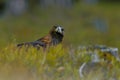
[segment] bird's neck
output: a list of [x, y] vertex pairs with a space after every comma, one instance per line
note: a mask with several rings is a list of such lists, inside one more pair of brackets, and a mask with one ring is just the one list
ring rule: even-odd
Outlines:
[[52, 45], [56, 45], [62, 42], [63, 36], [62, 34], [56, 32], [52, 32], [51, 34], [52, 38]]

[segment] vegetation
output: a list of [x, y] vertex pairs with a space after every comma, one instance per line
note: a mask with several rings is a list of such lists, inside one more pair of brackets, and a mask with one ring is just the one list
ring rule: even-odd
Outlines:
[[[44, 52], [43, 51], [42, 49], [38, 51], [37, 49], [33, 48], [32, 47], [28, 49], [24, 48], [24, 47], [19, 49], [14, 46], [15, 45], [11, 45], [5, 48], [6, 49], [1, 50], [0, 55], [0, 79], [7, 80], [16, 80], [21, 79], [26, 80], [35, 80], [39, 79], [48, 80], [62, 80], [60, 79], [69, 80], [80, 80], [78, 79], [88, 80], [88, 79], [92, 80], [97, 78], [98, 80], [105, 79], [116, 79], [114, 78], [120, 79], [119, 72], [120, 72], [119, 67], [120, 67], [120, 63], [112, 56], [111, 57], [107, 56], [106, 61], [105, 61], [100, 62], [93, 66], [96, 68], [94, 70], [93, 67], [89, 67], [88, 70], [88, 72], [84, 75], [87, 77], [82, 78], [80, 77], [79, 70], [80, 66], [85, 62], [90, 62], [91, 60], [91, 56], [89, 56], [88, 51], [85, 49], [80, 48], [76, 49], [72, 48], [63, 48], [62, 44], [55, 47], [51, 47], [48, 51]], [[100, 53], [99, 51], [99, 53], [101, 56], [101, 60], [105, 57], [101, 55], [104, 53]], [[105, 62], [110, 60], [110, 64]]]
[[[111, 65], [105, 62], [104, 61], [97, 64], [98, 68], [96, 71], [92, 70], [85, 78], [81, 78], [79, 74], [79, 67], [85, 62], [89, 62], [91, 58], [89, 55], [85, 54], [88, 50], [79, 50], [78, 46], [83, 45], [89, 45], [102, 44], [110, 46], [119, 48], [120, 50], [120, 40], [119, 36], [120, 32], [119, 25], [120, 15], [119, 4], [107, 4], [89, 5], [85, 5], [77, 3], [75, 7], [69, 10], [64, 9], [47, 9], [45, 10], [36, 8], [32, 13], [27, 13], [22, 16], [17, 17], [8, 15], [1, 17], [0, 22], [0, 38], [1, 36], [0, 43], [0, 79], [5, 80], [19, 80], [17, 79], [26, 80], [35, 80], [39, 79], [46, 80], [77, 80], [81, 79], [86, 80], [96, 80], [96, 78], [99, 80], [117, 78], [118, 80], [120, 79], [119, 72], [120, 63], [117, 61], [111, 56], [112, 57], [107, 57], [108, 61], [110, 58]], [[42, 50], [37, 51], [37, 50], [31, 47], [29, 50], [24, 49], [26, 48], [18, 49], [16, 48], [16, 44], [20, 42], [31, 41], [38, 39], [41, 36], [45, 35], [54, 24], [58, 24], [62, 25], [65, 29], [65, 36], [64, 41], [62, 44], [55, 47], [51, 47], [47, 52], [43, 52]], [[97, 30], [95, 25], [93, 21], [97, 19], [101, 19], [105, 22], [107, 26], [107, 30], [104, 32]], [[99, 69], [99, 67], [106, 71], [106, 74]], [[99, 52], [100, 54], [101, 56], [101, 52]], [[102, 59], [104, 56], [100, 58]]]

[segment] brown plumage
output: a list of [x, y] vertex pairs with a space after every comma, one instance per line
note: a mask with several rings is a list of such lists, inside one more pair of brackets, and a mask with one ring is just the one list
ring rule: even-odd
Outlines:
[[41, 46], [42, 47], [45, 49], [45, 48], [50, 46], [54, 46], [62, 42], [64, 35], [64, 29], [60, 26], [53, 26], [52, 28], [47, 35], [37, 40], [32, 42], [28, 42], [22, 43], [17, 45], [17, 47], [28, 46], [26, 47], [32, 46], [37, 48], [38, 50]]

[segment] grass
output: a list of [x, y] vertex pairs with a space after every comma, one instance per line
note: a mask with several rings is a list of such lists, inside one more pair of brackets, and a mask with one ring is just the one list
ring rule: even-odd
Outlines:
[[[118, 79], [119, 80], [120, 79], [119, 72], [120, 63], [113, 58], [108, 56], [107, 59], [111, 61], [112, 63], [112, 67], [107, 63], [103, 61], [103, 62], [99, 63], [96, 65], [97, 70], [91, 69], [91, 68], [88, 70], [92, 70], [88, 75], [84, 78], [80, 78], [79, 73], [79, 67], [85, 62], [89, 62], [91, 58], [87, 53], [88, 53], [86, 49], [80, 50], [79, 51], [79, 46], [82, 45], [87, 45], [102, 44], [110, 46], [119, 48], [120, 50], [120, 39], [119, 37], [120, 31], [119, 25], [120, 15], [119, 4], [105, 4], [91, 5], [93, 6], [87, 5], [83, 5], [78, 3], [72, 8], [67, 10], [55, 9], [47, 9], [45, 10], [41, 9], [37, 9], [32, 13], [27, 13], [22, 16], [17, 17], [15, 16], [11, 16], [7, 15], [0, 19], [0, 38], [1, 36], [0, 43], [0, 79], [3, 80], [41, 80], [39, 79], [46, 80], [89, 80], [96, 80], [96, 78], [99, 80], [103, 80], [103, 78], [107, 80], [113, 77]], [[33, 41], [41, 37], [42, 36], [46, 35], [49, 30], [54, 24], [58, 24], [62, 25], [65, 29], [65, 35], [63, 43], [62, 44], [64, 45], [59, 45], [55, 47], [53, 47], [45, 53], [42, 50], [38, 51], [35, 49], [31, 47], [27, 52], [25, 48], [18, 50], [15, 45], [22, 42], [29, 41]], [[95, 28], [95, 24], [93, 24], [93, 21], [98, 18], [101, 19], [106, 22], [108, 28], [107, 32], [102, 32], [98, 30]], [[101, 57], [101, 60], [103, 57], [103, 53], [99, 52]], [[101, 68], [105, 70], [106, 74], [100, 70]]]
[[[89, 62], [91, 60], [91, 56], [88, 55], [86, 49], [84, 49], [64, 48], [61, 44], [55, 47], [51, 47], [47, 52], [43, 52], [42, 49], [40, 50], [39, 51], [32, 47], [28, 49], [24, 48], [24, 47], [20, 49], [16, 48], [16, 46], [14, 45], [10, 45], [0, 51], [0, 79], [5, 80], [17, 80], [21, 79], [26, 80], [35, 80], [39, 79], [46, 80], [62, 80], [60, 79], [67, 80], [77, 80], [81, 79], [86, 80], [93, 80], [97, 78], [98, 80], [105, 79], [115, 78], [120, 79], [119, 72], [120, 63], [111, 57], [113, 56], [107, 57], [107, 60], [112, 62], [113, 63], [109, 64], [105, 62], [104, 61], [99, 63], [94, 66], [95, 68], [95, 72], [93, 68], [94, 67], [89, 67], [87, 71], [92, 70], [84, 76], [87, 76], [84, 78], [80, 78], [79, 71], [80, 66], [85, 62]], [[98, 54], [104, 54], [102, 53], [98, 52], [100, 53]], [[113, 59], [111, 61], [110, 57], [111, 58]], [[93, 75], [98, 74], [95, 76]], [[103, 57], [100, 58], [103, 59]], [[103, 71], [106, 70], [105, 72]], [[102, 67], [102, 71], [101, 69]]]

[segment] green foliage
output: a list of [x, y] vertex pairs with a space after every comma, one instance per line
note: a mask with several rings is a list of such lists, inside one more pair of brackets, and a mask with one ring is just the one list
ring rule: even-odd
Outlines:
[[[89, 52], [85, 49], [81, 49], [81, 51], [79, 48], [77, 49], [66, 47], [67, 48], [63, 47], [60, 43], [60, 45], [53, 47], [52, 47], [46, 51], [43, 51], [42, 48], [39, 50], [36, 49], [32, 47], [28, 48], [24, 47], [22, 48], [18, 48], [14, 45], [10, 45], [0, 51], [0, 70], [4, 76], [7, 76], [7, 78], [4, 79], [7, 80], [8, 77], [9, 78], [10, 80], [14, 80], [15, 76], [12, 75], [16, 75], [17, 75], [18, 79], [19, 77], [24, 78], [19, 75], [21, 75], [28, 74], [32, 76], [27, 76], [27, 79], [31, 78], [32, 79], [36, 80], [36, 78], [46, 80], [46, 78], [51, 80], [62, 79], [74, 79], [79, 80], [80, 77], [78, 71], [80, 66], [85, 62], [90, 62], [91, 60], [91, 58], [89, 54], [86, 54]], [[120, 63], [114, 59], [115, 60], [111, 60], [112, 64], [108, 64], [105, 62], [98, 63], [99, 65], [100, 66], [95, 66], [96, 68], [99, 67], [104, 68], [106, 69], [108, 74], [107, 73], [108, 78], [112, 76], [113, 76], [114, 72], [116, 73], [115, 75], [118, 79], [119, 77], [119, 71]], [[91, 71], [84, 80], [86, 80], [89, 78], [92, 80], [95, 78], [94, 73], [98, 71], [99, 71], [99, 69], [96, 71]], [[104, 73], [102, 72], [99, 73], [102, 74], [95, 77], [97, 78], [101, 77]], [[10, 78], [11, 74], [13, 77]], [[19, 72], [19, 70], [23, 70]], [[111, 72], [113, 73], [108, 73]], [[101, 52], [100, 54], [102, 54]], [[102, 78], [104, 78], [103, 76]]]

